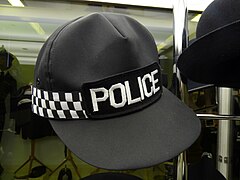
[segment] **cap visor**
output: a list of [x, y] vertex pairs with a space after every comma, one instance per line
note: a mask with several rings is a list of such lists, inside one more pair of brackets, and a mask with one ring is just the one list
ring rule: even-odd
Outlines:
[[178, 98], [165, 88], [163, 88], [163, 95], [159, 100], [146, 108], [140, 111], [120, 117], [102, 120], [70, 120], [62, 121], [50, 120], [51, 123], [56, 133], [71, 151], [82, 160], [90, 164], [100, 168], [115, 170], [136, 169], [143, 168], [155, 165], [165, 161], [171, 159], [187, 148], [196, 140], [200, 133], [200, 122], [193, 111], [184, 104]]

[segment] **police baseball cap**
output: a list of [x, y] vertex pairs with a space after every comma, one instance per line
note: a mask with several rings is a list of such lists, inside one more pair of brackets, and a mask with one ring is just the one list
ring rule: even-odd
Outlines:
[[32, 108], [33, 112], [48, 119], [56, 133], [67, 147], [82, 160], [96, 167], [113, 170], [136, 169], [148, 167], [171, 159], [190, 146], [200, 134], [200, 122], [195, 113], [170, 92], [162, 86], [161, 73], [156, 45], [152, 36], [146, 28], [134, 19], [125, 15], [109, 13], [94, 13], [84, 17], [78, 18], [60, 27], [51, 35], [43, 46], [39, 54], [35, 68], [34, 83], [32, 89]]

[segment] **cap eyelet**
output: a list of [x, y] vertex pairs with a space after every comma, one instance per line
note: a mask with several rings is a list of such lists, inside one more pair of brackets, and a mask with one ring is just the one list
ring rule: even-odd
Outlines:
[[40, 79], [38, 77], [36, 83], [38, 85], [40, 85]]

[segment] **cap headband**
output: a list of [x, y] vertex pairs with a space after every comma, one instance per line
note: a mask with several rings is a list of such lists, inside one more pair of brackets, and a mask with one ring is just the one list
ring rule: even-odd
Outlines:
[[144, 108], [154, 102], [161, 97], [162, 90], [161, 77], [161, 71], [158, 63], [154, 63], [149, 66], [113, 76], [97, 81], [83, 84], [81, 92], [54, 92], [46, 91], [32, 87], [32, 106], [33, 112], [43, 117], [58, 119], [84, 119], [91, 118], [95, 119], [113, 117], [130, 113]]

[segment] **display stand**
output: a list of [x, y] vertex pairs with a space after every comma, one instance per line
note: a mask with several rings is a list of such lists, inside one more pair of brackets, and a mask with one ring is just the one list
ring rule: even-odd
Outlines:
[[65, 159], [56, 167], [58, 168], [55, 168], [52, 172], [50, 176], [54, 173], [61, 167], [69, 161], [73, 167], [76, 173], [80, 180], [81, 177], [77, 167], [74, 161], [72, 156], [72, 152], [65, 146], [64, 145], [65, 150], [64, 148], [65, 155]]
[[[217, 152], [217, 169], [224, 175], [227, 180], [231, 178], [231, 174], [232, 170], [231, 166], [232, 142], [232, 126], [233, 120], [240, 120], [240, 116], [232, 116], [233, 106], [233, 97], [231, 88], [218, 88], [218, 109], [219, 113], [218, 115], [212, 114], [196, 114], [201, 119], [215, 119], [221, 120], [218, 127]], [[174, 64], [182, 52], [188, 45], [187, 20], [187, 8], [185, 0], [174, 0], [173, 8], [174, 22]], [[182, 83], [181, 78], [175, 64], [173, 71], [175, 75], [173, 76], [177, 82], [177, 87], [175, 87], [176, 92], [175, 93], [182, 101], [188, 105], [188, 93], [186, 93], [186, 87]], [[177, 167], [177, 180], [181, 180], [185, 177], [187, 180], [187, 163], [184, 157], [184, 152], [178, 156]]]
[[197, 116], [198, 117], [201, 119], [210, 120], [225, 120], [227, 119], [233, 121], [240, 121], [240, 116], [229, 115], [225, 115], [211, 114], [204, 114], [198, 113]]
[[222, 88], [218, 88], [218, 108], [219, 114], [197, 114], [197, 115], [200, 119], [211, 120], [219, 120], [218, 130], [217, 147], [217, 168], [224, 176], [227, 180], [232, 179], [231, 175], [232, 171], [232, 145], [233, 135], [232, 126], [234, 121], [238, 121], [240, 120], [240, 116], [236, 116], [232, 115], [233, 113], [233, 90], [230, 88], [224, 88], [220, 87]]
[[[187, 47], [188, 43], [188, 35], [187, 16], [188, 12], [187, 7], [185, 0], [174, 0], [173, 8], [174, 24], [173, 31], [174, 29], [174, 37], [173, 35], [174, 43], [174, 53], [173, 75], [173, 79], [175, 87], [174, 88], [175, 92], [173, 93], [180, 98], [184, 103], [188, 104], [188, 94], [186, 88], [186, 87], [182, 82], [180, 75], [180, 73], [176, 66], [176, 61], [177, 63], [178, 58], [184, 49]], [[186, 152], [183, 152], [178, 156], [177, 160], [176, 179], [179, 180], [187, 179], [187, 167], [186, 156]]]
[[[233, 122], [228, 119], [220, 121], [219, 122], [218, 129], [217, 150], [217, 168], [224, 176], [227, 180], [232, 179], [231, 176], [232, 169], [231, 165], [232, 147], [233, 139], [232, 128]], [[233, 90], [230, 88], [218, 88], [218, 106], [219, 114], [224, 115], [232, 115], [233, 113]]]
[[33, 162], [35, 161], [41, 165], [44, 166], [51, 172], [51, 169], [49, 168], [45, 165], [39, 160], [35, 157], [35, 141], [33, 138], [31, 141], [31, 150], [30, 155], [27, 161], [22, 164], [14, 173], [14, 177], [17, 178], [18, 178], [17, 173], [22, 169], [29, 163], [28, 175], [29, 175], [33, 166]]

